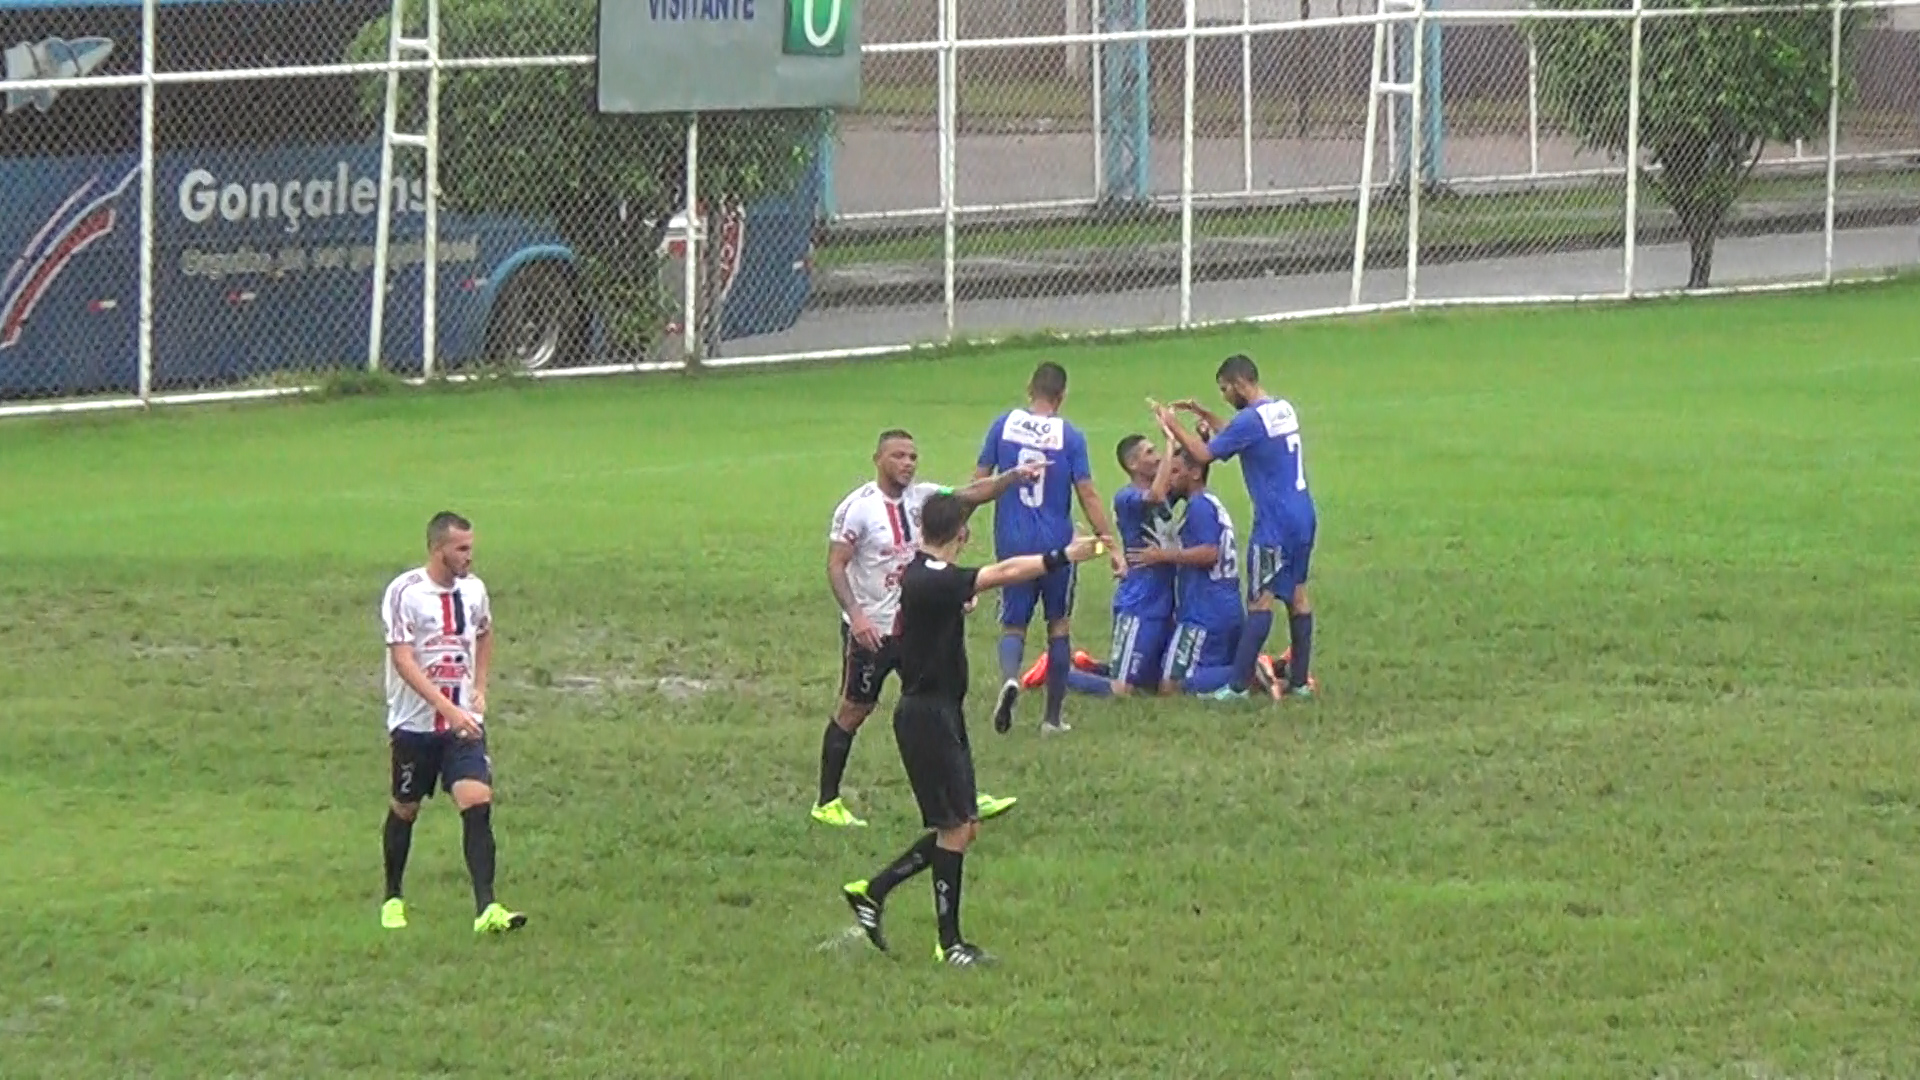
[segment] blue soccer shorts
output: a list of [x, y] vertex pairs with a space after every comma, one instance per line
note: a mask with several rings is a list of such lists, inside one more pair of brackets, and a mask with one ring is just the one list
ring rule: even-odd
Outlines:
[[1252, 602], [1262, 592], [1267, 592], [1283, 603], [1290, 603], [1296, 588], [1307, 583], [1314, 543], [1310, 534], [1304, 538], [1273, 546], [1249, 544], [1247, 558], [1247, 601]]
[[1166, 647], [1173, 628], [1172, 618], [1146, 618], [1117, 611], [1114, 616], [1109, 667], [1109, 677], [1139, 689], [1155, 689], [1160, 681]]
[[1072, 610], [1077, 581], [1075, 566], [1070, 564], [1045, 574], [1035, 581], [1006, 586], [1000, 590], [1000, 622], [1003, 627], [1024, 629], [1031, 622], [1036, 606], [1041, 607], [1048, 622], [1068, 618]]
[[1224, 632], [1189, 622], [1179, 622], [1173, 627], [1171, 639], [1165, 653], [1162, 675], [1162, 681], [1183, 684], [1197, 668], [1222, 667], [1232, 664], [1239, 639], [1239, 626]]

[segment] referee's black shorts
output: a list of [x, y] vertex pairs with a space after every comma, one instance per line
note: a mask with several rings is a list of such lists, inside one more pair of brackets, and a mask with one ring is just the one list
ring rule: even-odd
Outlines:
[[899, 752], [926, 827], [934, 829], [954, 829], [978, 819], [974, 768], [963, 715], [959, 704], [950, 700], [902, 695], [894, 711], [894, 729]]

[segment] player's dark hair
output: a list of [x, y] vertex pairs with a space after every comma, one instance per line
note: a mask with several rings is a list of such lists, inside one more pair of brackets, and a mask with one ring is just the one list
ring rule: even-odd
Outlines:
[[1049, 361], [1037, 365], [1030, 380], [1028, 388], [1030, 395], [1038, 399], [1057, 403], [1063, 399], [1067, 388], [1067, 374], [1064, 368], [1057, 363]]
[[1148, 441], [1145, 436], [1136, 433], [1127, 435], [1118, 442], [1116, 450], [1117, 459], [1122, 469], [1130, 471], [1129, 460], [1138, 446]]
[[876, 443], [876, 450], [890, 440], [899, 439], [913, 440], [913, 437], [909, 431], [899, 428], [894, 428], [881, 432]]
[[1207, 482], [1210, 472], [1210, 464], [1201, 462], [1183, 446], [1175, 450], [1176, 456], [1188, 467], [1197, 472], [1203, 484]]
[[930, 496], [922, 508], [921, 525], [921, 536], [927, 546], [938, 547], [951, 542], [957, 538], [969, 515], [968, 508], [956, 495], [942, 493]]
[[466, 531], [472, 529], [471, 521], [452, 511], [440, 511], [430, 519], [426, 531], [427, 545], [429, 549], [437, 547], [450, 532], [458, 530]]
[[1256, 364], [1251, 358], [1243, 354], [1235, 354], [1225, 359], [1218, 368], [1216, 374], [1216, 381], [1224, 381], [1258, 383], [1259, 379], [1259, 372]]

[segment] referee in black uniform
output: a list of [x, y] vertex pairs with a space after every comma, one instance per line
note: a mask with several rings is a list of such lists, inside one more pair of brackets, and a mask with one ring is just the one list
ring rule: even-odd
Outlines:
[[963, 967], [989, 958], [962, 937], [959, 920], [963, 858], [978, 831], [975, 779], [962, 707], [970, 681], [964, 627], [967, 605], [980, 592], [1033, 580], [1066, 564], [1083, 562], [1103, 553], [1103, 546], [1090, 536], [1044, 554], [1014, 557], [982, 568], [963, 568], [954, 562], [969, 538], [966, 522], [973, 508], [946, 491], [928, 498], [922, 513], [920, 549], [902, 574], [897, 636], [901, 693], [892, 718], [897, 745], [928, 833], [872, 878], [843, 886], [845, 898], [870, 941], [884, 952], [887, 947], [881, 924], [885, 898], [896, 886], [931, 866], [939, 933], [936, 960]]

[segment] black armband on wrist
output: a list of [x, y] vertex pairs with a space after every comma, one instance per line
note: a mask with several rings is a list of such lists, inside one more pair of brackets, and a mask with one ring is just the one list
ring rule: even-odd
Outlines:
[[1071, 561], [1064, 547], [1048, 551], [1043, 557], [1043, 567], [1047, 572], [1051, 572], [1069, 564]]

